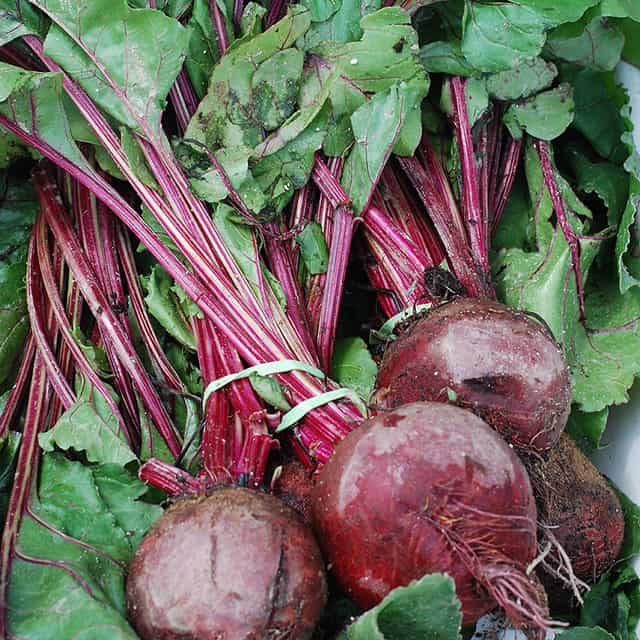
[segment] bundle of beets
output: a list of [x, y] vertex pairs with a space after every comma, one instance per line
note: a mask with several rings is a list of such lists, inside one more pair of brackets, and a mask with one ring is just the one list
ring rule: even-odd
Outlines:
[[[640, 511], [601, 476], [586, 455], [599, 447], [610, 405], [623, 403], [640, 367], [640, 261], [633, 232], [640, 193], [640, 158], [633, 152], [626, 97], [611, 73], [622, 58], [640, 61], [639, 10], [621, 0], [405, 1], [401, 4], [318, 0], [297, 5], [220, 0], [0, 0], [0, 165], [5, 189], [0, 216], [0, 329], [0, 504], [0, 636], [11, 638], [277, 639], [457, 637], [494, 608], [531, 638], [570, 624], [565, 637], [627, 638], [640, 616], [640, 581], [629, 561], [639, 550]], [[344, 631], [350, 616], [372, 609]]]

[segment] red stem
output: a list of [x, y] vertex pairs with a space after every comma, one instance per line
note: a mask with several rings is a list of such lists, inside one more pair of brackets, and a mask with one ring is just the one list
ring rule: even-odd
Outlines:
[[462, 169], [463, 186], [462, 197], [464, 217], [467, 223], [467, 230], [473, 255], [480, 265], [484, 274], [488, 274], [489, 270], [488, 247], [488, 240], [485, 233], [487, 226], [483, 218], [480, 197], [480, 192], [473, 143], [466, 104], [465, 89], [465, 80], [459, 77], [452, 77], [450, 83], [452, 96], [453, 116]]
[[144, 344], [149, 354], [152, 365], [156, 374], [171, 389], [182, 393], [186, 390], [181, 380], [166, 356], [153, 329], [144, 301], [140, 285], [138, 273], [129, 238], [125, 230], [118, 224], [117, 234], [118, 252], [125, 277], [131, 306]]
[[514, 184], [520, 159], [523, 141], [521, 140], [510, 139], [508, 148], [502, 168], [500, 172], [501, 178], [493, 207], [493, 218], [491, 224], [491, 235], [495, 235], [501, 220]]
[[69, 409], [75, 402], [76, 398], [59, 366], [58, 362], [49, 342], [48, 332], [41, 314], [42, 310], [46, 308], [44, 303], [41, 286], [41, 279], [36, 256], [35, 238], [32, 234], [29, 246], [27, 263], [26, 296], [31, 327], [38, 351], [49, 376], [51, 384], [57, 395], [60, 399], [65, 409]]
[[62, 250], [66, 261], [78, 284], [88, 305], [101, 328], [109, 337], [117, 351], [120, 360], [138, 388], [143, 402], [151, 415], [160, 434], [163, 438], [172, 454], [177, 457], [180, 453], [180, 446], [172, 424], [148, 377], [146, 372], [121, 324], [111, 309], [100, 287], [99, 281], [81, 249], [79, 242], [62, 206], [56, 187], [44, 170], [40, 169], [34, 173], [34, 183], [44, 213], [55, 238]]
[[556, 180], [555, 171], [550, 158], [549, 143], [535, 138], [534, 144], [540, 160], [545, 185], [550, 195], [553, 204], [557, 219], [571, 252], [572, 268], [575, 277], [578, 300], [580, 322], [584, 324], [586, 320], [583, 283], [581, 271], [580, 256], [581, 251], [578, 237], [571, 226], [566, 212], [565, 205]]
[[217, 0], [209, 0], [209, 7], [212, 21], [216, 31], [220, 56], [221, 58], [229, 47], [229, 40], [223, 15], [217, 3]]
[[35, 339], [31, 333], [27, 339], [25, 344], [23, 357], [16, 377], [0, 417], [0, 441], [7, 435], [15, 416], [27, 383], [31, 374], [34, 355], [35, 355]]
[[52, 267], [49, 257], [49, 249], [47, 239], [47, 226], [44, 218], [41, 214], [36, 221], [35, 234], [38, 260], [43, 283], [50, 307], [56, 321], [64, 343], [72, 356], [78, 369], [89, 381], [103, 397], [107, 405], [117, 419], [120, 428], [131, 446], [131, 440], [127, 424], [124, 419], [117, 404], [107, 388], [92, 367], [82, 350], [77, 343], [72, 331], [71, 325], [63, 307], [56, 285]]
[[198, 495], [202, 493], [204, 488], [201, 482], [194, 478], [186, 472], [174, 466], [155, 458], [151, 458], [140, 467], [138, 474], [141, 481], [151, 485], [173, 496]]
[[357, 221], [350, 210], [344, 207], [338, 207], [335, 211], [333, 223], [333, 233], [329, 256], [329, 260], [319, 318], [317, 338], [318, 349], [323, 370], [327, 372], [331, 372], [331, 361], [334, 347], [341, 302], [344, 288], [351, 244]]

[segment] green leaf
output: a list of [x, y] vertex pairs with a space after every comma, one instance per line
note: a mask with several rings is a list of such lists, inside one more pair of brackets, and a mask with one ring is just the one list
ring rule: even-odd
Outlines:
[[620, 61], [625, 41], [623, 33], [614, 26], [610, 20], [603, 16], [587, 14], [583, 20], [577, 23], [562, 25], [548, 35], [545, 53], [554, 59], [559, 60], [598, 71], [612, 71]]
[[299, 245], [301, 257], [307, 271], [313, 275], [326, 273], [328, 267], [329, 253], [324, 235], [321, 226], [315, 222], [310, 222], [295, 237], [295, 241]]
[[369, 93], [385, 91], [398, 83], [410, 81], [415, 78], [425, 83], [425, 72], [418, 56], [419, 50], [417, 35], [412, 26], [409, 14], [398, 7], [387, 7], [362, 18], [361, 23], [363, 34], [359, 41], [342, 43], [327, 41], [314, 48], [312, 52], [320, 57], [347, 78], [361, 91]]
[[[331, 17], [321, 22], [314, 22], [305, 36], [303, 43], [305, 49], [312, 49], [324, 42], [330, 41], [338, 43], [345, 43], [359, 40], [362, 36], [363, 32], [360, 19], [382, 8], [382, 0], [342, 0], [338, 9]], [[328, 0], [328, 4], [332, 4], [333, 0]]]
[[327, 20], [338, 11], [338, 10], [343, 4], [341, 0], [304, 0], [300, 3], [309, 9], [312, 22], [322, 22]]
[[290, 410], [291, 406], [286, 398], [283, 388], [278, 381], [272, 378], [252, 373], [249, 377], [249, 381], [253, 389], [263, 400], [276, 409], [286, 412]]
[[80, 0], [70, 3], [65, 0], [32, 0], [32, 4], [48, 15], [53, 23], [45, 41], [45, 53], [58, 63], [107, 113], [129, 128], [140, 131], [143, 125], [148, 125], [154, 133], [159, 135], [160, 121], [168, 93], [183, 64], [190, 33], [177, 21], [156, 10], [146, 9], [130, 9], [125, 0]]
[[160, 508], [140, 501], [147, 488], [127, 471], [115, 465], [87, 466], [67, 460], [61, 454], [48, 454], [43, 457], [38, 488], [32, 495], [30, 510], [25, 512], [16, 547], [19, 556], [14, 559], [10, 579], [8, 610], [8, 623], [11, 636], [44, 640], [85, 637], [94, 640], [136, 640], [137, 636], [126, 621], [124, 589], [126, 567], [146, 531], [162, 512]]
[[179, 342], [195, 352], [196, 343], [188, 321], [171, 289], [173, 282], [170, 276], [158, 265], [154, 265], [149, 276], [140, 278], [147, 294], [145, 299], [149, 312], [159, 322], [163, 329]]
[[604, 630], [600, 628], [575, 627], [562, 632], [557, 636], [562, 640], [615, 640], [614, 636], [613, 636]]
[[259, 66], [251, 78], [252, 100], [254, 115], [261, 122], [266, 131], [273, 131], [286, 121], [295, 111], [303, 69], [304, 56], [301, 50], [291, 48], [278, 52]]
[[380, 604], [364, 614], [344, 632], [339, 636], [339, 640], [457, 640], [461, 637], [462, 617], [460, 603], [456, 597], [454, 581], [444, 574], [431, 574], [411, 583], [405, 587], [399, 587], [390, 592]]
[[607, 209], [608, 221], [610, 225], [618, 225], [628, 200], [630, 179], [624, 169], [612, 163], [604, 162], [590, 162], [582, 151], [574, 147], [569, 147], [567, 156], [576, 175], [577, 186], [580, 191], [586, 193], [594, 193], [600, 198]]
[[600, 11], [602, 15], [614, 17], [624, 18], [628, 17], [636, 21], [640, 21], [640, 5], [634, 0], [602, 0], [600, 7]]
[[175, 464], [175, 456], [171, 453], [148, 412], [145, 409], [139, 397], [137, 401], [141, 433], [141, 440], [139, 457], [141, 461], [145, 461], [151, 458], [156, 458], [171, 464]]
[[566, 84], [550, 90], [540, 93], [524, 102], [511, 105], [504, 116], [504, 122], [513, 137], [517, 139], [521, 138], [523, 130], [537, 138], [549, 141], [559, 137], [570, 126], [574, 116], [574, 103], [570, 86]]
[[22, 352], [23, 345], [29, 329], [29, 322], [25, 297], [26, 291], [25, 284], [27, 249], [33, 223], [38, 211], [38, 204], [34, 193], [29, 183], [22, 183], [14, 179], [10, 179], [0, 206], [0, 218], [2, 230], [0, 237], [0, 390], [14, 374], [17, 361]]
[[590, 455], [601, 448], [601, 442], [606, 426], [609, 414], [608, 408], [598, 412], [586, 413], [574, 407], [573, 408], [566, 427], [566, 431], [570, 434], [585, 454]]
[[470, 76], [474, 75], [476, 71], [473, 66], [468, 63], [462, 51], [460, 42], [454, 41], [437, 41], [425, 44], [420, 50], [420, 59], [426, 70], [433, 73], [444, 73], [449, 75]]
[[63, 413], [53, 428], [39, 435], [40, 446], [46, 451], [53, 451], [55, 447], [67, 451], [72, 449], [78, 452], [84, 452], [88, 461], [104, 464], [108, 463], [123, 466], [137, 459], [120, 430], [118, 422], [100, 393], [96, 391], [88, 381], [82, 379], [75, 404]]
[[153, 189], [160, 191], [159, 187], [147, 163], [141, 148], [135, 138], [126, 127], [120, 127], [120, 134], [122, 147], [124, 152], [135, 175], [145, 184]]
[[640, 360], [636, 357], [640, 346], [640, 292], [638, 288], [621, 295], [616, 283], [605, 276], [593, 282], [587, 293], [586, 305], [588, 332], [580, 331], [575, 338], [575, 363], [572, 368], [573, 397], [583, 411], [600, 411], [612, 404], [620, 404], [629, 401], [628, 392], [636, 376], [640, 375]]
[[78, 148], [73, 137], [63, 98], [62, 79], [61, 74], [51, 73], [30, 72], [0, 62], [0, 112], [27, 132], [38, 136], [79, 167], [91, 170], [85, 158]]
[[575, 115], [573, 125], [593, 146], [596, 151], [605, 159], [621, 163], [627, 155], [624, 145], [621, 141], [621, 137], [626, 129], [625, 124], [620, 114], [620, 110], [627, 101], [623, 90], [617, 86], [613, 73], [601, 73], [586, 69], [578, 72], [566, 78], [573, 86], [573, 95], [575, 106]]
[[524, 61], [516, 68], [507, 70], [488, 76], [486, 82], [488, 92], [494, 98], [505, 101], [512, 101], [527, 98], [551, 86], [557, 75], [557, 69], [554, 64], [539, 57]]
[[353, 208], [357, 214], [361, 213], [371, 197], [371, 193], [398, 139], [408, 115], [419, 105], [427, 90], [426, 83], [418, 80], [414, 86], [404, 83], [393, 87], [386, 92], [379, 93], [357, 110], [351, 117], [351, 121], [356, 143], [347, 160], [343, 171], [342, 184], [352, 200]]
[[563, 23], [574, 22], [580, 19], [588, 9], [597, 4], [601, 0], [562, 0], [560, 3], [555, 0], [512, 0], [517, 4], [531, 9], [542, 16], [548, 26], [556, 26]]
[[[577, 296], [569, 248], [559, 227], [552, 223], [553, 210], [547, 190], [543, 186], [540, 166], [535, 153], [528, 148], [525, 166], [529, 185], [530, 197], [526, 216], [537, 222], [531, 232], [534, 249], [512, 248], [499, 253], [493, 264], [499, 296], [508, 304], [535, 312], [544, 318], [557, 340], [561, 342], [571, 371], [574, 400], [584, 412], [601, 411], [609, 405], [626, 401], [627, 391], [640, 369], [640, 362], [635, 355], [638, 344], [637, 318], [640, 314], [640, 298], [634, 295], [623, 298], [606, 277], [588, 281], [586, 307], [588, 332], [579, 322]], [[569, 221], [578, 235], [586, 233], [590, 212], [579, 200], [566, 181], [556, 172], [556, 179], [568, 211]], [[598, 237], [581, 237], [581, 273], [587, 280], [592, 265], [607, 236], [606, 230]]]
[[282, 19], [265, 32], [253, 37], [243, 38], [234, 43], [215, 67], [211, 76], [208, 92], [188, 126], [185, 137], [195, 139], [213, 150], [223, 147], [233, 148], [240, 146], [255, 148], [262, 140], [263, 134], [260, 120], [254, 112], [254, 91], [252, 79], [257, 69], [274, 55], [292, 46], [306, 31], [310, 24], [310, 12], [297, 5]]
[[210, 76], [219, 57], [219, 50], [215, 28], [212, 21], [209, 0], [194, 0], [191, 17], [188, 23], [191, 30], [191, 36], [189, 40], [188, 51], [185, 63], [185, 68], [190, 79], [195, 92], [199, 99], [203, 98], [207, 90]]
[[46, 21], [40, 12], [23, 0], [0, 0], [0, 46], [10, 43], [14, 40], [26, 35], [42, 35], [46, 26]]
[[517, 67], [526, 60], [539, 55], [545, 42], [545, 21], [542, 16], [528, 7], [509, 4], [483, 4], [467, 1], [465, 5], [465, 11], [463, 27], [462, 52], [470, 65], [484, 72], [498, 72]]
[[336, 340], [331, 367], [332, 376], [340, 385], [353, 389], [364, 399], [368, 399], [374, 387], [378, 369], [376, 364], [371, 355], [364, 340], [358, 337], [349, 337]]
[[6, 169], [17, 159], [23, 157], [28, 156], [29, 151], [20, 140], [7, 130], [1, 127], [0, 128], [0, 169]]
[[[20, 443], [21, 435], [15, 432], [9, 431], [0, 441], [0, 527], [4, 526], [13, 480], [16, 461]], [[9, 392], [0, 397], [0, 415], [4, 407], [4, 402]]]

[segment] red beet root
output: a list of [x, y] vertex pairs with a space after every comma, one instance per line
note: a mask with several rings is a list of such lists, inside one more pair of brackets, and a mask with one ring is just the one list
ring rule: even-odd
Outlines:
[[536, 554], [536, 507], [526, 470], [512, 449], [475, 414], [453, 406], [439, 403], [414, 403], [379, 415], [361, 425], [338, 445], [335, 453], [322, 470], [314, 488], [313, 514], [323, 550], [340, 587], [365, 609], [378, 603], [389, 591], [431, 572], [446, 572], [454, 578], [464, 614], [464, 622], [469, 624], [500, 603], [514, 621], [542, 627], [546, 624], [544, 607], [533, 583], [522, 573]]
[[434, 309], [388, 347], [378, 376], [376, 400], [381, 407], [392, 408], [410, 402], [425, 400], [443, 402], [455, 397], [455, 403], [476, 413], [510, 442], [522, 450], [540, 452], [547, 450], [555, 444], [564, 428], [569, 414], [571, 397], [568, 370], [561, 350], [544, 327], [528, 314], [515, 311], [494, 301], [461, 298]]
[[[543, 543], [545, 535], [561, 546], [571, 563], [571, 567], [576, 577], [590, 584], [594, 583], [617, 559], [623, 542], [625, 525], [623, 512], [617, 496], [604, 478], [568, 435], [563, 434], [558, 444], [550, 453], [546, 460], [530, 464], [530, 474], [539, 510], [539, 518], [544, 525], [542, 536]], [[544, 565], [549, 577], [556, 577], [556, 584], [562, 586], [560, 579], [566, 577], [567, 573], [555, 544]]]
[[142, 640], [255, 640], [288, 638], [309, 639], [326, 600], [326, 582], [322, 559], [313, 535], [294, 511], [275, 497], [247, 489], [225, 488], [217, 491], [210, 497], [185, 500], [171, 507], [145, 537], [131, 565], [127, 586], [127, 601], [130, 618]]
[[298, 461], [289, 461], [284, 464], [273, 490], [274, 494], [278, 497], [286, 504], [295, 509], [302, 517], [306, 524], [311, 524], [311, 496], [313, 485], [313, 481], [308, 471]]

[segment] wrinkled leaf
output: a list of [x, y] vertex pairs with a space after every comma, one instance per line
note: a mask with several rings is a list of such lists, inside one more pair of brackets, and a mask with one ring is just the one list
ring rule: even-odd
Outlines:
[[185, 137], [197, 140], [213, 150], [223, 147], [247, 146], [252, 149], [262, 141], [263, 135], [259, 120], [254, 113], [252, 79], [256, 69], [280, 51], [290, 48], [308, 29], [310, 22], [309, 10], [297, 6], [289, 11], [288, 15], [266, 31], [254, 37], [237, 41], [234, 47], [230, 49], [213, 70], [207, 94], [200, 104], [186, 131]]
[[438, 41], [425, 44], [420, 50], [420, 59], [426, 70], [433, 73], [445, 73], [449, 75], [472, 76], [477, 71], [467, 61], [462, 52], [461, 45], [458, 41]]
[[39, 436], [40, 446], [46, 451], [53, 451], [55, 447], [67, 451], [72, 449], [77, 452], [84, 452], [88, 461], [103, 464], [114, 464], [123, 466], [137, 459], [120, 430], [118, 422], [100, 393], [84, 378], [80, 383], [75, 404], [65, 411], [52, 428]]
[[599, 71], [612, 71], [620, 61], [625, 39], [623, 34], [606, 17], [598, 16], [592, 17], [588, 15], [583, 21], [577, 23], [562, 25], [548, 35], [545, 51], [552, 58]]
[[26, 304], [26, 287], [25, 283], [27, 248], [32, 226], [38, 210], [38, 205], [33, 191], [29, 184], [21, 184], [12, 178], [6, 187], [6, 191], [0, 205], [0, 219], [2, 231], [0, 238], [0, 389], [15, 372], [15, 367], [29, 329], [29, 322]]
[[321, 226], [315, 222], [311, 222], [305, 226], [301, 232], [296, 235], [295, 240], [300, 248], [300, 255], [307, 271], [313, 275], [326, 273], [329, 259], [326, 241]]
[[194, 337], [187, 319], [183, 311], [171, 289], [173, 283], [171, 277], [159, 266], [154, 266], [149, 276], [140, 278], [146, 292], [145, 301], [150, 314], [161, 324], [162, 328], [179, 342], [190, 349], [195, 350], [196, 346]]
[[557, 69], [554, 64], [546, 61], [541, 58], [534, 58], [524, 62], [514, 69], [507, 70], [488, 76], [486, 80], [487, 89], [490, 95], [498, 100], [511, 101], [527, 98], [551, 86], [557, 74]]
[[517, 67], [526, 60], [539, 55], [545, 42], [545, 21], [543, 17], [528, 7], [509, 4], [483, 4], [466, 1], [463, 29], [462, 52], [467, 60], [473, 67], [486, 72], [497, 72]]
[[89, 466], [67, 460], [61, 454], [46, 454], [42, 461], [38, 491], [32, 494], [31, 511], [48, 526], [39, 523], [28, 510], [25, 514], [15, 549], [21, 556], [14, 559], [10, 581], [8, 611], [9, 630], [12, 636], [48, 640], [73, 637], [90, 637], [94, 640], [136, 640], [137, 636], [126, 621], [124, 589], [126, 567], [146, 531], [163, 511], [158, 507], [139, 501], [147, 489], [132, 474], [115, 465]]
[[451, 578], [442, 574], [431, 574], [411, 583], [405, 587], [399, 587], [390, 592], [380, 604], [364, 614], [344, 632], [339, 636], [339, 640], [423, 640], [427, 637], [431, 640], [459, 640], [462, 617], [460, 610], [460, 603], [456, 597], [454, 584]]
[[278, 381], [273, 378], [252, 373], [249, 377], [249, 381], [253, 389], [263, 400], [276, 409], [285, 412], [290, 410], [291, 406], [287, 400], [282, 387]]
[[565, 84], [561, 86], [539, 94], [521, 103], [511, 104], [504, 117], [504, 122], [513, 137], [517, 139], [522, 138], [522, 132], [525, 131], [532, 136], [547, 141], [553, 140], [565, 132], [574, 119], [574, 103], [570, 86]]
[[518, 4], [530, 8], [543, 17], [548, 26], [554, 26], [568, 22], [574, 22], [580, 19], [588, 9], [597, 4], [600, 0], [563, 0], [559, 1], [553, 0], [512, 0]]
[[24, 0], [0, 0], [0, 47], [12, 41], [25, 35], [38, 35], [43, 33], [46, 25], [46, 21], [40, 12]]
[[341, 385], [353, 389], [364, 399], [368, 399], [374, 387], [377, 371], [377, 366], [370, 353], [364, 340], [358, 337], [341, 338], [336, 341], [331, 366], [332, 377]]

